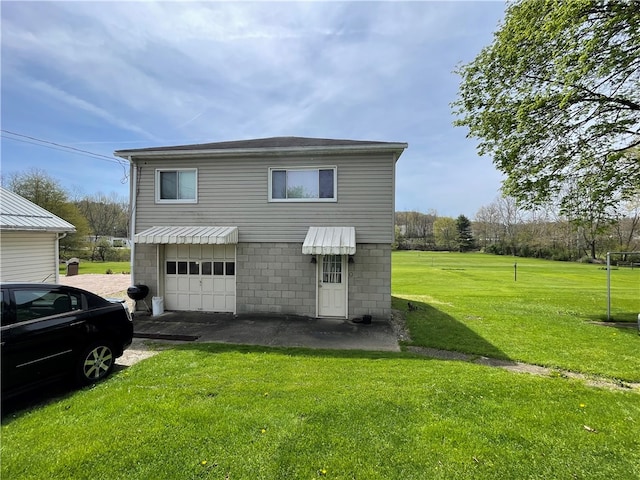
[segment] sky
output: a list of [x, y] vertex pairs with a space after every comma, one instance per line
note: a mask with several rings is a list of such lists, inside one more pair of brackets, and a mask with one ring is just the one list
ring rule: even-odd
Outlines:
[[454, 127], [451, 103], [456, 99], [460, 79], [453, 70], [473, 60], [483, 47], [489, 45], [504, 14], [504, 2], [490, 1], [336, 2], [59, 2], [1, 1], [1, 177], [37, 169], [44, 170], [74, 196], [102, 194], [128, 199], [128, 164], [112, 155], [116, 150], [284, 136], [401, 142], [409, 144], [396, 166], [396, 211], [412, 210], [456, 218], [461, 213], [472, 220], [480, 207], [489, 205], [498, 197], [502, 178], [490, 158], [477, 156], [477, 139], [468, 139], [466, 127]]

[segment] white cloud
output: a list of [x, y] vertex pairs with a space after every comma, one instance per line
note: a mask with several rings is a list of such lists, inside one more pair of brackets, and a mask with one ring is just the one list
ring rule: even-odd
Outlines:
[[[201, 142], [273, 135], [296, 135], [407, 141], [411, 145], [399, 164], [399, 180], [417, 199], [424, 191], [412, 179], [425, 173], [424, 160], [446, 164], [460, 148], [448, 133], [452, 128], [449, 104], [455, 96], [458, 81], [451, 73], [458, 61], [470, 59], [482, 46], [477, 39], [489, 40], [498, 9], [494, 4], [454, 2], [294, 2], [273, 3], [217, 2], [6, 2], [2, 9], [3, 48], [2, 65], [3, 92], [38, 91], [37, 102], [65, 106], [63, 121], [70, 109], [104, 123], [106, 137], [109, 125], [132, 135], [131, 141], [152, 140], [155, 144]], [[3, 109], [4, 123], [20, 115]], [[462, 164], [477, 161], [471, 147], [468, 157], [460, 160]], [[444, 144], [446, 148], [434, 153], [431, 146]], [[102, 137], [77, 140], [102, 141]], [[34, 103], [34, 113], [41, 107]]]
[[75, 109], [79, 109], [103, 120], [114, 126], [142, 135], [148, 139], [158, 141], [156, 137], [148, 132], [122, 118], [113, 115], [107, 111], [91, 103], [53, 86], [41, 81], [30, 79], [22, 79], [23, 84], [39, 93], [49, 96]]

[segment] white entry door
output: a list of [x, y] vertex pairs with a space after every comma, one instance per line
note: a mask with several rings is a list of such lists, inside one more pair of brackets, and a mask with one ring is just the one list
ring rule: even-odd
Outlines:
[[166, 310], [191, 311], [228, 312], [235, 313], [236, 297], [235, 256], [236, 252], [235, 245], [165, 245], [164, 286], [165, 306]]
[[346, 257], [341, 255], [319, 255], [318, 282], [318, 314], [322, 317], [347, 317], [347, 266]]

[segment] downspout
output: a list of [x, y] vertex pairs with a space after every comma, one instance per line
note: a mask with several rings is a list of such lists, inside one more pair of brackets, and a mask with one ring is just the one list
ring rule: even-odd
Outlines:
[[395, 203], [396, 195], [396, 175], [397, 161], [399, 157], [395, 152], [393, 155], [393, 166], [392, 185], [392, 189], [393, 193], [392, 198], [392, 240], [391, 244], [393, 245], [395, 242], [395, 211], [396, 207]]
[[55, 279], [55, 283], [58, 284], [59, 282], [59, 241], [67, 236], [67, 232], [63, 232], [56, 236], [55, 248], [54, 265]]
[[130, 176], [131, 180], [130, 195], [130, 199], [131, 203], [130, 207], [131, 211], [130, 216], [130, 256], [131, 278], [131, 285], [135, 285], [135, 244], [136, 220], [137, 196], [137, 169], [132, 161], [131, 156], [129, 156], [128, 159], [130, 163]]

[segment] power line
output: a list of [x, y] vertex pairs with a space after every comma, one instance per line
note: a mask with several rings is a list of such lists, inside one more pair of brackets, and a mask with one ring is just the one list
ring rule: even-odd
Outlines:
[[18, 133], [2, 129], [0, 129], [2, 133], [2, 137], [10, 140], [17, 141], [42, 147], [73, 154], [85, 156], [99, 160], [106, 161], [119, 165], [123, 170], [123, 178], [119, 181], [123, 184], [128, 183], [128, 173], [126, 163], [122, 160], [111, 157], [101, 154], [57, 143]]
[[101, 154], [57, 143], [22, 134], [2, 129], [1, 132], [4, 134], [10, 135], [21, 138], [14, 138], [10, 136], [2, 135], [2, 137], [7, 139], [35, 145], [62, 151], [69, 151], [69, 153], [74, 153], [87, 156], [101, 160], [115, 163], [121, 166], [124, 166], [121, 160]]

